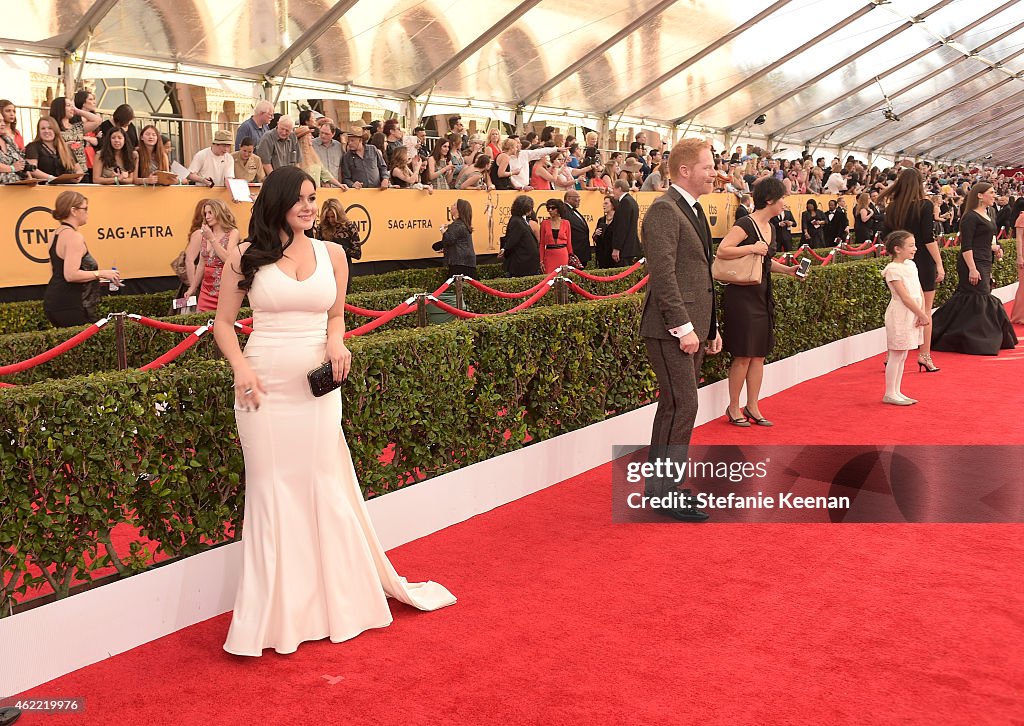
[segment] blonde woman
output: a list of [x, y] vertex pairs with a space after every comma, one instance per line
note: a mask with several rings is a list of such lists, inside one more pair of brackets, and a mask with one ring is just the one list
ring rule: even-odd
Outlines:
[[31, 174], [34, 178], [47, 181], [64, 174], [84, 173], [83, 169], [76, 162], [74, 156], [61, 136], [57, 122], [49, 116], [43, 116], [37, 123], [37, 131], [35, 139], [26, 146], [25, 153], [26, 162], [37, 167]]
[[295, 130], [295, 136], [299, 143], [300, 159], [298, 166], [312, 177], [317, 187], [324, 186], [348, 190], [347, 186], [338, 181], [323, 164], [313, 145], [313, 137], [312, 130], [307, 126], [298, 126]]
[[500, 137], [500, 128], [494, 128], [487, 131], [486, 144], [484, 147], [484, 152], [491, 156], [492, 160], [496, 161], [498, 156], [502, 151], [502, 147]]
[[222, 271], [225, 263], [232, 251], [239, 243], [239, 234], [234, 216], [220, 199], [208, 199], [203, 208], [203, 224], [199, 231], [200, 236], [199, 261], [192, 284], [184, 296], [188, 298], [195, 294], [198, 287], [199, 295], [197, 312], [216, 311], [220, 292]]

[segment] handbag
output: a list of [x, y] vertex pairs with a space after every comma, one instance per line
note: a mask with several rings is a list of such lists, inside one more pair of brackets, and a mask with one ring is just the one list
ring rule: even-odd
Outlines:
[[[758, 285], [762, 282], [763, 266], [763, 257], [759, 255], [746, 255], [737, 259], [724, 259], [716, 255], [712, 263], [712, 276], [714, 280], [728, 284], [741, 285]], [[754, 227], [760, 241], [764, 241], [759, 229], [754, 222]]]
[[187, 272], [186, 259], [186, 251], [182, 250], [169, 265], [182, 283], [187, 286], [189, 283]]
[[333, 375], [333, 369], [330, 361], [327, 361], [307, 373], [307, 377], [311, 392], [314, 397], [320, 397], [340, 387], [340, 383], [335, 381]]

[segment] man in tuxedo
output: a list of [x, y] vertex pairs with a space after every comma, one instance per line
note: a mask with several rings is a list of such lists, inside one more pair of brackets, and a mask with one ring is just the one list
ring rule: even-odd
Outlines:
[[[699, 198], [713, 190], [716, 172], [710, 144], [701, 139], [684, 139], [673, 147], [668, 162], [671, 185], [668, 191], [653, 203], [645, 216], [642, 230], [649, 280], [643, 306], [640, 331], [659, 384], [659, 395], [652, 433], [651, 455], [662, 455], [666, 446], [688, 448], [696, 417], [698, 404], [697, 390], [704, 353], [715, 354], [721, 351], [721, 338], [718, 333], [711, 265], [711, 230]], [[705, 521], [709, 516], [695, 507], [687, 489], [678, 490], [678, 481], [651, 477], [646, 484], [645, 495], [659, 497], [682, 497], [678, 507], [654, 510], [683, 521]]]
[[588, 223], [578, 208], [581, 200], [580, 193], [575, 190], [569, 190], [564, 195], [563, 199], [567, 207], [567, 217], [571, 230], [572, 250], [584, 268], [588, 265], [592, 257], [590, 241], [590, 231]]
[[996, 197], [996, 202], [994, 207], [995, 219], [997, 227], [997, 235], [1000, 231], [1004, 231], [1008, 236], [1012, 236], [1015, 232], [1014, 225], [1016, 218], [1013, 214], [1013, 209], [1009, 202], [1009, 197], [1005, 195], [1001, 195]]
[[776, 230], [776, 241], [779, 249], [784, 252], [788, 252], [792, 250], [792, 230], [796, 225], [794, 216], [787, 203], [784, 208], [784, 212], [781, 215], [771, 218], [770, 223]]
[[740, 198], [740, 203], [736, 210], [735, 215], [734, 223], [737, 222], [744, 217], [750, 215], [752, 203], [752, 198], [750, 194], [743, 194]]
[[637, 202], [629, 193], [629, 183], [624, 180], [617, 180], [613, 187], [613, 192], [618, 204], [611, 226], [612, 252], [612, 261], [620, 265], [629, 265], [636, 261], [641, 256], [641, 248], [638, 234], [639, 210]]
[[844, 239], [849, 225], [849, 221], [845, 211], [834, 199], [828, 201], [829, 210], [826, 214], [826, 224], [824, 228], [824, 242], [826, 246], [832, 246], [836, 244], [836, 239]]

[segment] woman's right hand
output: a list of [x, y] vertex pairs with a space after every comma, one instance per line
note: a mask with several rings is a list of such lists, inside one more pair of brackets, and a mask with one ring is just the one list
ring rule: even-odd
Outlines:
[[265, 391], [259, 378], [247, 363], [243, 362], [234, 373], [234, 389], [237, 404], [246, 411], [259, 410], [261, 398]]
[[972, 285], [976, 285], [980, 283], [981, 277], [980, 272], [976, 269], [972, 269], [969, 273], [969, 283]]
[[22, 172], [25, 168], [25, 163], [23, 159], [18, 159], [11, 164], [11, 168], [13, 172]]

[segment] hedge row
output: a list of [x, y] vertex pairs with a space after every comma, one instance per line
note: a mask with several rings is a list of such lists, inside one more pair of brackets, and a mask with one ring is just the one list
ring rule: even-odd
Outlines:
[[[3, 376], [0, 380], [10, 383], [25, 384], [53, 378], [66, 378], [117, 369], [114, 324], [110, 323], [86, 341], [49, 362], [18, 374]], [[0, 366], [23, 361], [52, 348], [85, 328], [79, 327], [0, 335]], [[125, 328], [127, 359], [130, 368], [142, 367], [183, 340], [183, 334], [159, 331], [126, 321]], [[370, 309], [387, 310], [420, 291], [406, 288], [350, 296], [352, 304]], [[196, 345], [177, 360], [182, 362], [217, 357], [216, 347], [211, 335], [207, 335]], [[212, 313], [198, 313], [190, 315], [162, 318], [173, 323], [192, 325], [203, 325], [211, 319]], [[412, 327], [415, 323], [413, 316], [406, 316], [388, 324], [394, 327]], [[367, 318], [346, 314], [346, 325], [351, 328], [367, 322]], [[239, 317], [248, 317], [252, 311], [243, 307]]]
[[[231, 405], [231, 371], [223, 361], [196, 361], [151, 372], [109, 372], [76, 379], [49, 381], [0, 393], [0, 499], [7, 503], [0, 524], [0, 614], [7, 614], [14, 599], [47, 580], [62, 597], [73, 582], [89, 580], [97, 567], [112, 565], [124, 576], [147, 567], [147, 554], [139, 546], [121, 561], [110, 546], [110, 531], [120, 523], [132, 524], [169, 556], [186, 556], [238, 535], [243, 511], [243, 469]], [[351, 341], [355, 365], [344, 389], [344, 423], [363, 490], [371, 497], [524, 445], [631, 410], [652, 400], [655, 387], [636, 328], [640, 297], [533, 310], [519, 315], [420, 329], [392, 331]]]
[[[243, 469], [231, 407], [231, 373], [224, 362], [195, 360], [152, 372], [106, 372], [83, 378], [50, 381], [0, 392], [0, 501], [9, 502], [0, 521], [0, 614], [7, 614], [14, 598], [47, 580], [62, 597], [72, 582], [88, 580], [96, 567], [112, 565], [124, 575], [146, 568], [149, 555], [138, 545], [122, 561], [110, 545], [110, 530], [122, 521], [136, 527], [170, 557], [189, 555], [238, 535], [243, 508]], [[532, 309], [522, 314], [419, 329], [387, 331], [351, 341], [355, 366], [345, 389], [344, 421], [360, 481], [368, 497], [388, 491], [629, 411], [652, 400], [656, 384], [637, 332], [641, 297], [633, 296], [608, 301]], [[878, 274], [885, 261], [870, 260], [817, 269], [806, 283], [777, 276], [777, 359], [878, 327], [890, 297]], [[728, 356], [708, 357], [703, 374], [707, 383], [725, 377]], [[1016, 276], [1012, 249], [996, 269], [997, 285], [1009, 284]], [[940, 289], [939, 303], [955, 289], [955, 249], [942, 253], [952, 281]]]
[[[20, 374], [0, 378], [6, 382], [21, 384], [52, 378], [63, 378], [117, 368], [113, 326], [109, 325], [92, 338], [51, 362]], [[40, 331], [0, 335], [0, 366], [19, 362], [49, 349], [79, 332], [83, 328], [51, 329]], [[130, 323], [126, 327], [127, 348], [129, 367], [138, 367], [147, 363], [175, 345], [183, 338], [180, 334], [159, 332]], [[352, 293], [346, 299], [354, 306], [375, 310], [388, 310], [426, 288], [391, 288], [378, 292]], [[523, 301], [495, 297], [464, 285], [467, 308], [476, 312], [491, 313], [507, 310]], [[622, 291], [639, 281], [644, 272], [637, 271], [624, 280], [604, 283], [578, 279], [580, 286], [596, 294], [609, 294]], [[159, 308], [161, 298], [169, 305], [169, 294], [112, 298], [127, 300], [129, 304], [119, 305], [116, 309], [135, 312], [139, 309], [152, 310]], [[506, 292], [519, 292], [530, 288], [542, 280], [543, 275], [521, 278], [508, 278], [485, 281], [488, 285]], [[216, 353], [211, 335], [182, 356], [182, 360], [214, 357]], [[203, 324], [213, 316], [209, 312], [186, 316], [160, 317], [162, 313], [141, 313], [176, 323], [195, 325]], [[398, 318], [386, 325], [389, 330], [416, 327], [417, 315], [410, 314]], [[346, 327], [352, 329], [366, 323], [371, 319], [346, 313]], [[556, 296], [552, 290], [537, 304], [550, 305], [555, 303]], [[248, 308], [241, 310], [240, 317], [247, 317], [252, 313]], [[605, 271], [610, 275], [624, 268]], [[27, 303], [14, 303], [23, 307]]]

